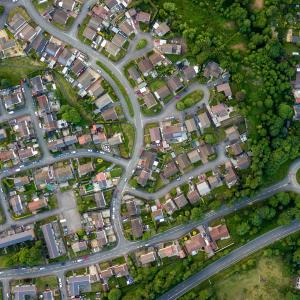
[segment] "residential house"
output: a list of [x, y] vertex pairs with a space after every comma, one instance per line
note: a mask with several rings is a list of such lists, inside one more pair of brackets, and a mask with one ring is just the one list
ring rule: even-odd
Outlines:
[[69, 18], [69, 14], [65, 11], [62, 9], [55, 9], [52, 17], [52, 21], [60, 25], [66, 25], [67, 22]]
[[142, 237], [143, 233], [143, 226], [142, 221], [140, 217], [139, 217], [130, 220], [131, 226], [131, 233], [133, 237], [137, 239]]
[[74, 253], [76, 253], [87, 250], [88, 249], [87, 242], [85, 241], [75, 241], [77, 242], [72, 243], [71, 247]]
[[191, 165], [188, 157], [186, 153], [181, 153], [183, 154], [179, 154], [176, 158], [176, 162], [178, 165], [181, 172], [185, 172], [183, 171], [188, 168]]
[[166, 142], [169, 143], [179, 143], [185, 141], [187, 138], [186, 130], [185, 129], [181, 123], [174, 124], [174, 125], [167, 122], [167, 123], [164, 124], [162, 128], [162, 135]]
[[54, 168], [54, 175], [58, 183], [64, 183], [68, 181], [69, 180], [73, 179], [74, 177], [71, 166], [70, 165], [66, 165], [66, 166]]
[[183, 71], [184, 80], [187, 82], [191, 81], [192, 80], [197, 76], [196, 67], [190, 66], [188, 66], [184, 68]]
[[157, 49], [164, 54], [177, 55], [181, 55], [182, 53], [182, 46], [180, 44], [176, 44], [164, 43], [162, 44], [157, 46]]
[[132, 25], [126, 20], [125, 20], [119, 24], [119, 29], [128, 36], [132, 35], [134, 33], [134, 29]]
[[174, 201], [176, 205], [178, 208], [179, 209], [180, 209], [187, 205], [188, 203], [187, 199], [186, 198], [183, 193], [179, 195], [174, 198]]
[[33, 229], [28, 229], [20, 232], [9, 234], [1, 238], [0, 239], [0, 249], [6, 248], [14, 245], [29, 241], [32, 241], [36, 239], [35, 234]]
[[195, 120], [192, 118], [185, 120], [185, 125], [186, 127], [188, 132], [190, 133], [198, 130], [197, 129], [197, 128]]
[[200, 195], [203, 196], [204, 196], [210, 193], [211, 190], [210, 187], [206, 181], [204, 181], [198, 184], [197, 185], [197, 189]]
[[235, 143], [239, 141], [240, 141], [240, 135], [237, 127], [236, 126], [232, 126], [226, 129], [225, 130], [226, 137], [230, 144], [231, 143]]
[[138, 62], [138, 67], [141, 72], [144, 76], [148, 76], [153, 69], [153, 66], [149, 58], [147, 57], [145, 57]]
[[175, 204], [172, 199], [169, 199], [164, 203], [163, 207], [167, 213], [167, 214], [172, 215], [177, 209], [176, 205]]
[[155, 91], [154, 94], [158, 100], [163, 100], [167, 98], [167, 97], [171, 95], [171, 92], [167, 85], [164, 85], [162, 86]]
[[100, 78], [100, 75], [96, 72], [90, 68], [87, 68], [78, 78], [78, 83], [79, 88], [86, 90], [87, 89], [98, 79]]
[[154, 50], [153, 55], [152, 53], [149, 57], [149, 61], [150, 60], [153, 66], [159, 66], [163, 63], [164, 59], [164, 57], [159, 53], [155, 51]]
[[94, 171], [94, 166], [92, 162], [86, 162], [88, 163], [80, 164], [78, 165], [78, 169], [77, 169], [79, 177], [82, 177]]
[[214, 77], [215, 78], [219, 78], [221, 75], [223, 71], [221, 67], [215, 62], [209, 62], [205, 67], [204, 71], [204, 75], [206, 78], [210, 78]]
[[110, 41], [107, 41], [105, 45], [105, 49], [108, 54], [113, 56], [116, 57], [119, 53], [121, 50], [122, 49]]
[[170, 90], [173, 94], [175, 94], [184, 87], [183, 84], [180, 79], [177, 75], [174, 75], [167, 80], [167, 84]]
[[200, 196], [197, 190], [193, 187], [194, 188], [190, 189], [187, 195], [187, 197], [190, 203], [193, 204], [197, 204], [200, 200]]
[[187, 153], [189, 159], [191, 163], [196, 163], [200, 161], [201, 159], [200, 155], [197, 149], [195, 149]]
[[156, 35], [160, 37], [163, 36], [169, 32], [170, 32], [170, 27], [166, 24], [168, 23], [163, 22], [163, 23], [156, 22], [153, 26], [153, 30]]
[[149, 179], [151, 174], [150, 173], [148, 170], [142, 169], [144, 170], [141, 170], [137, 179], [137, 183], [142, 186], [145, 187]]
[[152, 93], [148, 93], [144, 95], [143, 98], [144, 102], [148, 109], [150, 109], [157, 105], [157, 102], [155, 98]]
[[199, 123], [198, 123], [201, 130], [203, 131], [205, 129], [210, 127], [211, 125], [210, 119], [209, 118], [207, 112], [203, 112], [198, 115]]
[[91, 292], [92, 286], [91, 288], [90, 275], [80, 275], [76, 276], [68, 277], [67, 282], [68, 282], [68, 286], [69, 294], [72, 298], [74, 298], [78, 297], [83, 293]]
[[140, 73], [138, 71], [136, 67], [137, 66], [133, 66], [129, 68], [128, 71], [129, 76], [135, 81], [135, 82], [140, 83], [142, 82], [142, 78]]
[[15, 286], [12, 288], [12, 292], [14, 296], [14, 300], [20, 300], [33, 299], [37, 299], [37, 289], [35, 285], [33, 284], [29, 284], [31, 285], [19, 285]]
[[14, 151], [12, 150], [3, 150], [5, 151], [0, 151], [0, 161], [5, 162], [13, 159], [16, 158], [16, 155]]
[[95, 100], [95, 104], [99, 110], [102, 110], [107, 107], [111, 104], [113, 103], [113, 101], [109, 94], [107, 93], [106, 93]]
[[30, 83], [32, 87], [32, 94], [33, 96], [37, 96], [42, 94], [46, 91], [46, 87], [43, 84], [43, 82], [41, 76], [37, 76], [30, 79]]
[[25, 213], [25, 208], [22, 203], [23, 195], [21, 199], [21, 196], [17, 194], [11, 197], [10, 196], [9, 202], [11, 207], [12, 207], [14, 214], [14, 215], [19, 216]]
[[105, 91], [101, 83], [103, 82], [101, 81], [103, 80], [99, 79], [93, 83], [87, 90], [90, 95], [95, 98], [99, 98]]
[[142, 11], [137, 13], [135, 18], [137, 22], [140, 22], [148, 24], [150, 22], [151, 18], [151, 14]]
[[167, 179], [177, 174], [179, 170], [178, 169], [174, 161], [172, 161], [168, 163], [164, 166], [163, 170], [163, 174], [164, 178], [168, 178]]
[[96, 36], [97, 36], [97, 32], [93, 29], [87, 26], [84, 30], [82, 34], [84, 38], [88, 39], [89, 41], [93, 41]]
[[125, 43], [128, 40], [125, 37], [118, 33], [116, 33], [113, 38], [112, 41], [112, 43], [119, 47], [120, 48], [122, 48]]
[[217, 91], [219, 92], [223, 92], [227, 98], [231, 99], [232, 97], [232, 93], [229, 83], [222, 83], [224, 84], [217, 85]]
[[156, 256], [154, 251], [152, 251], [145, 254], [142, 254], [139, 259], [141, 264], [144, 265], [148, 264], [152, 262], [156, 261]]
[[150, 128], [149, 131], [150, 135], [150, 139], [152, 143], [158, 144], [160, 143], [162, 138], [161, 135], [160, 128], [158, 127], [153, 127], [155, 128]]
[[122, 133], [117, 133], [115, 134], [107, 140], [110, 146], [116, 146], [123, 143]]
[[118, 120], [118, 116], [116, 111], [114, 107], [110, 108], [109, 108], [101, 112], [102, 118], [103, 116], [104, 121], [114, 121]]
[[41, 198], [43, 199], [36, 199], [28, 203], [28, 209], [31, 213], [35, 213], [42, 209], [43, 208], [47, 207], [48, 206], [47, 202], [45, 198]]

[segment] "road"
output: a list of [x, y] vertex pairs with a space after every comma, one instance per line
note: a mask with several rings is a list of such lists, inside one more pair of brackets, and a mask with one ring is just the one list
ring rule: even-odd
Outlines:
[[292, 224], [285, 226], [279, 227], [260, 236], [237, 249], [232, 251], [227, 255], [212, 263], [205, 268], [194, 275], [190, 277], [186, 280], [182, 282], [160, 297], [156, 300], [175, 300], [197, 286], [199, 284], [210, 278], [212, 276], [222, 271], [245, 258], [250, 255], [279, 240], [300, 230], [300, 222], [293, 222]]
[[[3, 270], [0, 275], [0, 280], [45, 276], [50, 274], [62, 276], [66, 271], [112, 259], [146, 246], [179, 238], [197, 225], [205, 224], [270, 196], [279, 191], [291, 190], [300, 192], [299, 186], [295, 178], [296, 171], [300, 166], [300, 160], [293, 162], [289, 174], [284, 180], [262, 191], [254, 197], [243, 199], [232, 206], [222, 206], [219, 210], [210, 212], [201, 220], [172, 228], [145, 241], [130, 242], [124, 238], [120, 208], [123, 191], [128, 191], [137, 196], [149, 199], [159, 198], [171, 189], [188, 180], [189, 176], [195, 176], [212, 169], [226, 160], [224, 152], [224, 144], [219, 145], [217, 149], [218, 156], [216, 160], [198, 168], [182, 176], [180, 180], [172, 182], [155, 193], [151, 194], [128, 187], [127, 182], [136, 166], [140, 155], [140, 151], [143, 147], [143, 127], [148, 122], [157, 121], [175, 112], [174, 103], [166, 106], [164, 111], [158, 116], [149, 118], [142, 116], [136, 94], [130, 86], [122, 72], [122, 68], [130, 60], [142, 55], [152, 49], [151, 39], [143, 33], [138, 33], [129, 50], [129, 55], [118, 63], [113, 63], [104, 56], [81, 42], [76, 37], [76, 29], [83, 19], [89, 7], [95, 1], [87, 1], [70, 31], [64, 32], [53, 26], [37, 13], [31, 1], [19, 0], [19, 4], [23, 5], [33, 20], [43, 29], [59, 39], [86, 54], [89, 58], [90, 66], [101, 73], [105, 80], [109, 82], [120, 100], [126, 117], [136, 128], [136, 138], [133, 154], [131, 160], [125, 160], [107, 153], [90, 149], [82, 149], [64, 153], [54, 157], [50, 154], [43, 138], [43, 134], [38, 125], [38, 120], [34, 114], [34, 106], [30, 91], [26, 87], [26, 103], [25, 108], [11, 115], [5, 113], [0, 116], [0, 122], [4, 122], [17, 116], [29, 114], [33, 117], [33, 122], [42, 152], [41, 160], [25, 163], [21, 166], [16, 166], [10, 169], [3, 169], [0, 173], [0, 179], [18, 173], [19, 169], [24, 170], [42, 167], [65, 159], [85, 157], [100, 157], [115, 164], [121, 165], [125, 170], [115, 191], [111, 203], [112, 219], [118, 240], [117, 246], [110, 250], [88, 255], [83, 262], [70, 261], [31, 268], [20, 268]], [[97, 61], [101, 61], [116, 75], [126, 90], [133, 104], [134, 116], [130, 116], [126, 102], [115, 81], [97, 65]], [[38, 215], [30, 218], [18, 221], [12, 220], [9, 214], [7, 202], [0, 188], [0, 199], [4, 207], [7, 223], [0, 228], [2, 231], [12, 225], [23, 225], [44, 218], [45, 214]], [[204, 93], [203, 104], [209, 100], [209, 91], [204, 85], [195, 84], [190, 87], [189, 92], [200, 88]], [[134, 51], [136, 42], [143, 37], [149, 41], [146, 48], [139, 51]], [[258, 238], [255, 246], [260, 247], [264, 245], [264, 240]], [[9, 1], [2, 2], [9, 7], [13, 7]], [[62, 293], [67, 293], [63, 284]], [[59, 210], [46, 213], [59, 213]], [[271, 234], [270, 239], [275, 237]], [[3, 24], [3, 18], [0, 19]]]

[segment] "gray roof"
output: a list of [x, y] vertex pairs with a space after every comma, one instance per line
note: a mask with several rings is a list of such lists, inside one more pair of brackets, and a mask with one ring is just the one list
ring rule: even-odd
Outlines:
[[37, 290], [35, 285], [22, 285], [18, 286], [15, 286], [13, 289], [14, 299], [17, 300], [23, 300], [36, 299], [37, 297]]
[[74, 296], [78, 296], [83, 292], [87, 292], [91, 291], [91, 287], [89, 274], [85, 276], [79, 276], [69, 277], [68, 280], [70, 291], [70, 295], [74, 297]]
[[25, 231], [11, 235], [9, 235], [5, 237], [0, 239], [0, 249], [24, 242], [34, 240], [35, 238], [34, 230], [32, 229], [30, 229]]

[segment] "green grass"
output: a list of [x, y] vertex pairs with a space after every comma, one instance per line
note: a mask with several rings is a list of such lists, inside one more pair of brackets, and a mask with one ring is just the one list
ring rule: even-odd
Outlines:
[[[25, 78], [32, 77], [40, 73], [45, 70], [44, 66], [38, 62], [27, 57], [20, 57], [16, 58], [8, 58], [0, 61], [0, 88], [4, 88], [8, 86], [12, 86], [20, 84], [20, 80]], [[6, 81], [3, 85], [2, 79]]]
[[91, 117], [91, 113], [87, 112], [78, 100], [78, 97], [73, 87], [66, 81], [62, 75], [57, 72], [54, 72], [54, 79], [61, 93], [62, 101], [63, 102], [64, 100], [78, 111], [83, 119], [87, 124], [92, 124], [93, 122], [93, 118]]
[[140, 40], [139, 40], [136, 46], [136, 50], [140, 50], [146, 47], [148, 42], [147, 41], [146, 39], [142, 39]]
[[39, 0], [33, 0], [32, 2], [35, 7], [39, 12], [40, 13], [42, 14], [43, 13], [52, 6], [54, 1], [52, 0], [48, 0], [44, 3], [39, 4]]
[[197, 90], [187, 95], [179, 101], [176, 104], [176, 108], [181, 111], [192, 107], [193, 106], [197, 103], [201, 101], [203, 97], [203, 92], [199, 90]]
[[121, 126], [123, 133], [124, 139], [124, 143], [119, 146], [121, 156], [125, 158], [129, 158], [131, 156], [135, 139], [135, 129], [131, 124], [127, 123], [122, 123]]
[[102, 69], [114, 80], [123, 96], [127, 104], [130, 116], [133, 117], [134, 115], [134, 111], [132, 103], [127, 92], [125, 88], [115, 74], [107, 67], [102, 63], [99, 61], [97, 61], [97, 63], [100, 67]]
[[55, 276], [46, 276], [44, 277], [40, 277], [36, 278], [36, 279], [35, 283], [38, 290], [42, 292], [46, 290], [48, 288], [54, 289], [57, 288], [57, 277]]

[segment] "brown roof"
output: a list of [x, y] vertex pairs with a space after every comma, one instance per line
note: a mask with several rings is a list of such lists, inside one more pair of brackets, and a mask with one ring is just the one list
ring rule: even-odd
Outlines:
[[171, 92], [168, 87], [167, 85], [164, 85], [162, 86], [158, 89], [155, 91], [155, 95], [159, 97], [158, 98], [163, 100], [164, 99], [170, 95], [171, 93]]
[[229, 83], [224, 83], [217, 86], [217, 91], [220, 92], [224, 92], [225, 96], [227, 97], [231, 97], [232, 95], [232, 93]]
[[237, 159], [237, 167], [240, 169], [245, 169], [249, 167], [250, 165], [250, 159], [248, 155], [247, 154], [244, 154], [240, 155]]
[[237, 156], [238, 155], [242, 153], [243, 151], [241, 147], [241, 143], [239, 142], [235, 142], [237, 143], [232, 144], [230, 147], [231, 150], [233, 155]]
[[143, 227], [141, 218], [134, 218], [136, 219], [131, 219], [131, 233], [134, 238], [140, 238], [143, 234]]
[[220, 103], [214, 106], [211, 106], [211, 110], [213, 114], [217, 115], [219, 117], [224, 117], [228, 115], [228, 110], [227, 106], [223, 103]]
[[120, 24], [119, 25], [120, 30], [126, 34], [128, 36], [134, 32], [134, 28], [125, 20]]
[[118, 120], [118, 116], [114, 107], [110, 108], [102, 112], [101, 113], [102, 116], [105, 121], [111, 121], [109, 120], [113, 121]]
[[176, 158], [176, 161], [179, 166], [180, 170], [182, 171], [189, 167], [190, 166], [190, 162], [186, 153], [181, 153], [183, 154], [179, 154]]
[[175, 204], [172, 199], [168, 199], [164, 204], [163, 207], [168, 214], [171, 215], [177, 210], [177, 208]]
[[222, 239], [227, 238], [229, 237], [229, 233], [226, 225], [225, 224], [221, 225], [221, 224], [214, 227], [209, 227], [210, 237], [211, 235], [212, 240], [216, 241]]
[[92, 162], [90, 162], [83, 164], [79, 164], [78, 167], [78, 171], [79, 177], [83, 176], [93, 171], [94, 171], [94, 167]]
[[134, 216], [138, 214], [138, 208], [136, 204], [135, 200], [128, 200], [130, 201], [126, 201], [126, 206], [127, 212], [129, 216]]
[[157, 103], [157, 102], [155, 98], [152, 93], [147, 93], [149, 94], [145, 94], [143, 97], [144, 102], [149, 110], [151, 108], [154, 107]]
[[198, 203], [199, 199], [200, 201], [200, 196], [197, 190], [195, 189], [190, 191], [189, 191], [187, 195], [187, 197], [189, 201], [191, 204], [195, 204]]
[[69, 19], [69, 17], [68, 13], [61, 9], [56, 9], [53, 15], [53, 21], [59, 24], [64, 25], [66, 24], [68, 19]]
[[126, 42], [126, 38], [121, 35], [117, 33], [118, 34], [115, 34], [114, 38], [113, 36], [112, 43], [113, 43], [119, 47], [121, 48], [124, 44]]
[[174, 201], [179, 209], [183, 208], [184, 206], [188, 204], [186, 197], [185, 198], [184, 194], [180, 194], [180, 195], [174, 198]]
[[161, 54], [160, 54], [156, 52], [155, 52], [149, 56], [149, 58], [152, 64], [155, 66], [162, 62], [164, 59]]
[[158, 254], [160, 257], [161, 258], [168, 257], [179, 256], [180, 248], [180, 246], [178, 245], [173, 244], [168, 246], [167, 246], [158, 250]]
[[156, 259], [155, 253], [152, 250], [151, 252], [144, 254], [140, 256], [140, 261], [142, 265], [155, 261]]
[[150, 176], [150, 172], [145, 170], [146, 169], [143, 169], [140, 174], [137, 180], [138, 184], [142, 185], [140, 186], [144, 186], [146, 185], [148, 180]]
[[174, 92], [176, 92], [183, 87], [183, 85], [180, 79], [177, 75], [176, 75], [172, 76], [172, 77], [168, 79], [167, 84], [170, 90]]
[[197, 234], [191, 237], [192, 238], [184, 242], [184, 245], [188, 254], [192, 254], [192, 252], [197, 251], [205, 247], [205, 241], [201, 235], [200, 233]]
[[197, 76], [197, 74], [194, 68], [195, 67], [189, 66], [183, 69], [184, 79], [187, 81], [191, 80]]
[[200, 114], [199, 113], [198, 117], [202, 128], [206, 128], [210, 127], [211, 123], [208, 117], [208, 114], [205, 112], [204, 112]]
[[161, 135], [160, 128], [158, 127], [154, 127], [156, 128], [151, 128], [149, 129], [151, 142], [153, 142], [160, 141], [161, 139]]
[[151, 18], [151, 14], [150, 14], [146, 12], [138, 12], [136, 16], [136, 19], [138, 22], [149, 23]]
[[167, 163], [164, 168], [163, 171], [163, 176], [166, 178], [168, 178], [176, 174], [177, 174], [178, 170], [178, 169], [174, 161], [170, 161], [172, 162]]
[[225, 132], [226, 136], [230, 143], [232, 143], [238, 141], [240, 139], [240, 135], [237, 127], [236, 126], [232, 126], [230, 127], [226, 129], [225, 128]]
[[92, 41], [95, 37], [97, 34], [97, 32], [93, 29], [89, 27], [86, 27], [83, 32], [83, 36], [89, 40]]
[[153, 66], [149, 58], [147, 58], [147, 57], [143, 59], [138, 62], [138, 67], [143, 74], [149, 73], [152, 69], [153, 71]]
[[190, 158], [191, 163], [195, 163], [201, 160], [199, 153], [197, 150], [198, 149], [195, 149], [187, 153], [189, 160]]
[[36, 201], [31, 201], [33, 202], [28, 203], [28, 208], [30, 212], [34, 212], [42, 208], [47, 206], [47, 203], [45, 199], [43, 198], [44, 199], [40, 199]]

